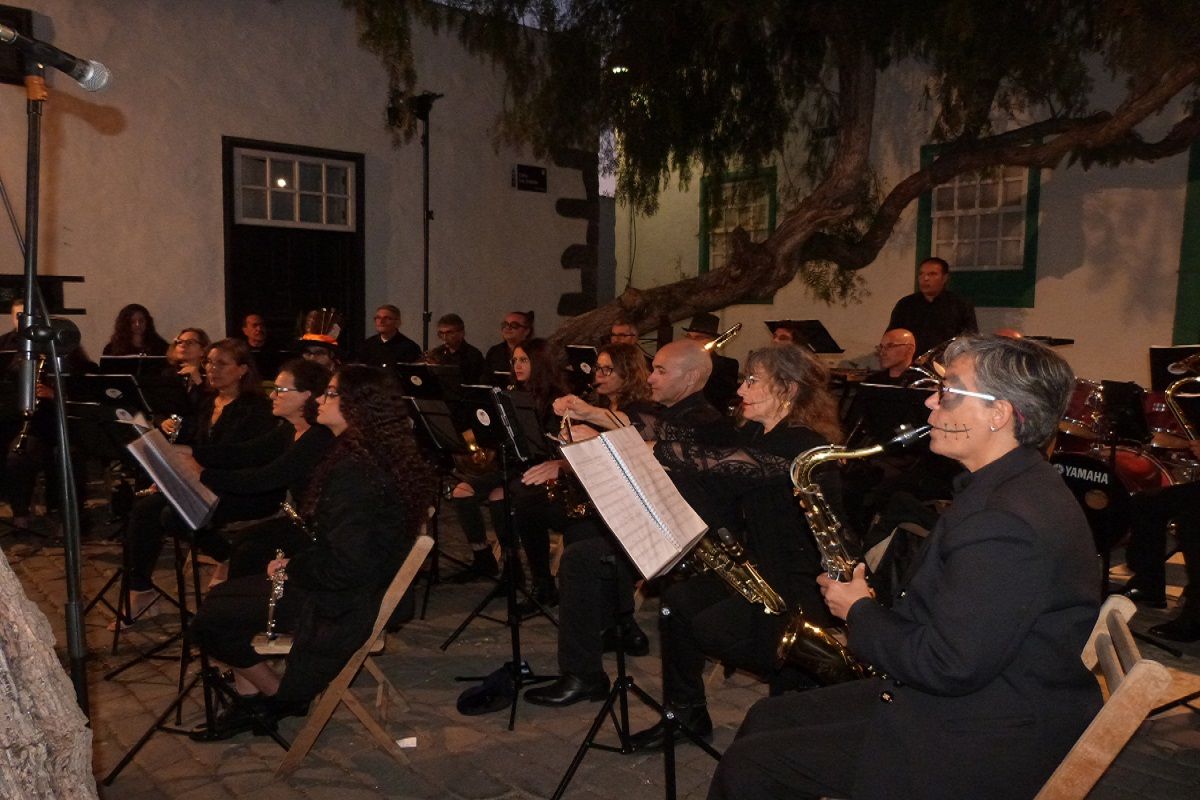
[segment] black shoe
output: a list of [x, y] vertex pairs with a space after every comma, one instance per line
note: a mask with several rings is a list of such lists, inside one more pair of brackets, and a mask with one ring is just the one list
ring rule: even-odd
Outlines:
[[1166, 603], [1165, 590], [1161, 588], [1155, 590], [1134, 584], [1128, 584], [1120, 593], [1146, 608], [1165, 609]]
[[606, 699], [610, 684], [607, 674], [600, 673], [589, 678], [585, 678], [569, 674], [563, 674], [558, 680], [545, 686], [526, 690], [524, 697], [527, 702], [543, 706], [560, 707], [571, 705], [581, 701], [597, 702]]
[[[694, 706], [683, 706], [672, 709], [675, 714], [678, 725], [684, 726], [704, 741], [711, 743], [713, 730], [713, 725], [705, 704]], [[655, 750], [661, 749], [665, 740], [666, 724], [660, 721], [652, 727], [631, 735], [630, 742], [634, 751]], [[675, 726], [673, 741], [678, 744], [692, 741], [679, 728]]]
[[206, 724], [198, 725], [189, 732], [189, 737], [195, 741], [222, 741], [245, 732], [253, 731], [255, 735], [267, 735], [275, 728], [277, 719], [271, 711], [269, 698], [258, 695], [241, 698], [216, 714], [211, 730]]
[[[646, 656], [649, 652], [649, 639], [643, 630], [634, 622], [629, 622], [624, 629], [624, 635], [621, 640], [622, 647], [627, 656]], [[605, 630], [603, 636], [603, 652], [616, 652], [618, 643], [617, 633], [620, 627], [613, 627]]]
[[1200, 618], [1192, 617], [1185, 617], [1181, 615], [1164, 623], [1152, 627], [1147, 630], [1150, 635], [1171, 641], [1188, 643], [1200, 640]]

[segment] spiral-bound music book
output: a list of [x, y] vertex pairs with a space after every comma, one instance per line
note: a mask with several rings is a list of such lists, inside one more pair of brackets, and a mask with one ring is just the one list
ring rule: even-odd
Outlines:
[[679, 493], [636, 429], [630, 425], [583, 441], [563, 446], [562, 451], [599, 512], [641, 574], [648, 579], [669, 572], [692, 548], [707, 530], [707, 526]]
[[161, 432], [157, 429], [138, 426], [141, 433], [137, 439], [127, 444], [127, 448], [147, 473], [190, 529], [197, 530], [205, 526], [211, 519], [219, 499], [213, 492], [183, 466], [178, 456]]

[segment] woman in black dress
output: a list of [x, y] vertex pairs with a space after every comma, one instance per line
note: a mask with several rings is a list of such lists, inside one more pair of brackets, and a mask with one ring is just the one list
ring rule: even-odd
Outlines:
[[275, 611], [276, 630], [295, 633], [294, 644], [281, 677], [251, 646], [252, 636], [264, 629], [271, 582], [258, 575], [232, 579], [212, 590], [193, 621], [192, 633], [210, 656], [232, 667], [242, 686], [257, 689], [217, 720], [221, 738], [254, 728], [254, 714], [279, 716], [303, 712], [370, 633], [382, 596], [410, 548], [436, 492], [436, 473], [419, 455], [398, 389], [381, 370], [352, 364], [337, 371], [320, 403], [318, 419], [337, 439], [315, 473], [300, 512], [315, 539], [311, 546], [295, 555], [270, 562], [266, 575], [286, 570], [285, 589]]

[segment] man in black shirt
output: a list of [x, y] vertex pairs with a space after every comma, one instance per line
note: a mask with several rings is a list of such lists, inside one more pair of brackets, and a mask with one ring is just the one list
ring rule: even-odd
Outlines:
[[374, 323], [377, 334], [367, 339], [362, 345], [359, 359], [360, 363], [380, 367], [386, 367], [400, 363], [412, 363], [421, 361], [422, 352], [418, 345], [399, 331], [401, 319], [400, 310], [394, 305], [386, 304], [379, 307], [375, 312]]
[[491, 347], [486, 353], [485, 381], [494, 382], [496, 373], [511, 373], [512, 368], [511, 363], [513, 349], [533, 336], [534, 312], [509, 311], [504, 317], [500, 326], [502, 341]]
[[903, 328], [913, 333], [916, 340], [916, 353], [921, 354], [940, 344], [965, 333], [976, 333], [978, 329], [974, 307], [970, 301], [946, 288], [950, 276], [948, 263], [941, 258], [933, 257], [924, 260], [919, 267], [918, 276], [919, 291], [901, 298], [894, 307], [887, 329]]
[[[712, 361], [712, 372], [703, 389], [704, 395], [713, 406], [725, 413], [735, 401], [736, 394], [739, 384], [739, 365], [736, 359], [720, 355], [714, 349], [711, 353]], [[686, 338], [705, 345], [717, 338], [719, 334], [719, 319], [715, 314], [702, 313], [694, 316], [689, 326], [684, 329]]]
[[875, 349], [880, 365], [879, 370], [869, 373], [864, 382], [891, 385], [901, 385], [903, 375], [911, 366], [916, 354], [916, 339], [910, 331], [896, 327], [885, 332]]
[[463, 384], [478, 384], [485, 369], [484, 356], [479, 350], [465, 341], [465, 323], [459, 315], [451, 313], [441, 317], [437, 324], [437, 334], [444, 344], [430, 351], [430, 361], [437, 364], [448, 365], [456, 365], [460, 368]]

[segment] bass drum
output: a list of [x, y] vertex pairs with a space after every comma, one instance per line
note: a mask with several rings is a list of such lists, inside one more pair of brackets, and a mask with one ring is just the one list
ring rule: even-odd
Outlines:
[[1058, 427], [1061, 432], [1089, 441], [1098, 439], [1101, 435], [1101, 421], [1104, 411], [1104, 399], [1103, 386], [1098, 382], [1077, 378], [1066, 409]]
[[1056, 452], [1050, 459], [1080, 504], [1091, 527], [1099, 552], [1106, 552], [1121, 541], [1129, 527], [1130, 517], [1130, 496], [1135, 493], [1171, 486], [1174, 482], [1168, 470], [1156, 459], [1135, 448], [1120, 446], [1116, 448], [1112, 465], [1108, 461], [1109, 448], [1094, 448], [1090, 453]]

